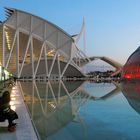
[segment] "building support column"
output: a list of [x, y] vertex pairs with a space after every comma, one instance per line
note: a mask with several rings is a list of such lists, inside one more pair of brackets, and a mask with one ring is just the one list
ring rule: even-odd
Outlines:
[[44, 49], [45, 42], [44, 42], [41, 48], [40, 54], [37, 64], [37, 66], [36, 66], [33, 78], [35, 79], [38, 68], [41, 60], [42, 54], [42, 53]]
[[23, 68], [26, 57], [30, 44], [32, 35], [30, 35], [28, 41], [26, 48], [25, 53], [22, 64], [20, 70], [18, 78], [19, 76], [20, 78]]
[[6, 65], [6, 70], [8, 68], [11, 57], [15, 43], [17, 36], [17, 32], [16, 30], [14, 37], [10, 51], [10, 53], [8, 57], [8, 59]]
[[3, 38], [2, 51], [2, 67], [5, 67], [5, 27], [3, 23]]
[[17, 31], [17, 39], [16, 52], [16, 61], [17, 73], [18, 79], [19, 77], [19, 31]]
[[49, 77], [50, 77], [52, 70], [54, 66], [55, 61], [56, 59], [57, 53], [56, 51], [54, 58], [53, 57], [53, 62], [52, 62], [48, 76]]
[[64, 68], [62, 73], [60, 77], [60, 80], [62, 78], [65, 72], [68, 67], [69, 63], [70, 65], [71, 60], [71, 58]]
[[58, 69], [59, 79], [60, 81], [61, 73], [61, 69], [59, 57], [59, 53], [57, 56], [57, 61]]
[[34, 60], [33, 47], [33, 38], [31, 37], [30, 50], [30, 62], [32, 66], [32, 79], [34, 79]]
[[48, 76], [48, 63], [47, 52], [46, 47], [47, 47], [45, 43], [44, 52], [45, 62], [46, 74], [47, 78]]

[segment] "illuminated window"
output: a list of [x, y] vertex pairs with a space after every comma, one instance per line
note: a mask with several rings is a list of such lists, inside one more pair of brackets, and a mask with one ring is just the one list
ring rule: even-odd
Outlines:
[[3, 71], [2, 66], [0, 66], [0, 81], [6, 80], [10, 78], [11, 76], [12, 78], [12, 74], [5, 69]]

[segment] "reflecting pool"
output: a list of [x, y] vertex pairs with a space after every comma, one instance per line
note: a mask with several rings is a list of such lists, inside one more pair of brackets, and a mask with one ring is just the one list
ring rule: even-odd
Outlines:
[[77, 81], [67, 82], [62, 81], [56, 82], [52, 81], [44, 82], [34, 82], [18, 82], [19, 86], [23, 94], [28, 108], [30, 113], [31, 118], [39, 136], [41, 140], [104, 140], [140, 140], [140, 87], [140, 82], [136, 82], [114, 83], [105, 83], [85, 82]]

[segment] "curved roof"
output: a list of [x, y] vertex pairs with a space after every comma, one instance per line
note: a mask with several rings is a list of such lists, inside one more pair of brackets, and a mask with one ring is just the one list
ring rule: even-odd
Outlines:
[[[55, 24], [47, 20], [40, 17], [27, 12], [13, 8], [6, 8], [8, 7], [5, 8], [6, 10], [7, 15], [6, 13], [7, 17], [7, 20], [4, 21], [4, 23], [8, 23], [7, 22], [12, 15], [16, 12], [18, 12], [25, 13], [25, 14], [33, 16], [41, 20], [43, 20], [43, 21], [48, 23], [55, 27], [59, 30], [61, 31], [72, 39], [73, 39], [74, 42], [74, 40], [73, 37], [66, 32]], [[1, 20], [0, 22], [1, 24]]]
[[[25, 39], [28, 41], [27, 37], [28, 38], [32, 35], [33, 38], [41, 42], [41, 43], [46, 42], [48, 46], [50, 46], [54, 49], [61, 51], [66, 57], [70, 57], [71, 55], [71, 50], [74, 39], [67, 33], [62, 29], [54, 24], [44, 19], [26, 12], [19, 10], [10, 8], [6, 8], [7, 16], [7, 20], [3, 21], [4, 25], [12, 29], [13, 30], [19, 30], [19, 32], [25, 35]], [[24, 40], [23, 36], [22, 39]], [[23, 46], [22, 48], [24, 48]]]

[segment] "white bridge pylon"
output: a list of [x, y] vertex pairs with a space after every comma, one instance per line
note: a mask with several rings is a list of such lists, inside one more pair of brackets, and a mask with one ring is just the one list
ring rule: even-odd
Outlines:
[[[81, 67], [93, 61], [98, 60], [98, 59], [103, 61], [109, 64], [115, 68], [116, 70], [113, 74], [112, 76], [117, 74], [120, 73], [123, 65], [116, 61], [108, 57], [102, 56], [93, 56], [89, 57], [85, 57], [84, 61], [83, 59], [78, 60], [80, 61], [80, 65]], [[84, 49], [84, 53], [86, 53], [86, 31], [85, 18], [83, 18], [83, 23], [81, 28], [80, 33], [75, 36], [74, 35], [75, 42], [77, 45], [79, 41], [83, 34]], [[85, 61], [86, 60], [88, 61]]]

